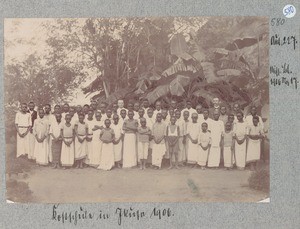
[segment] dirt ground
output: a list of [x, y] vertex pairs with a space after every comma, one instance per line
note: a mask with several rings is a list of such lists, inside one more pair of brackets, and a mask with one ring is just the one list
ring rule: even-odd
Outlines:
[[43, 203], [69, 203], [98, 202], [257, 202], [267, 197], [266, 193], [259, 191], [253, 190], [248, 187], [248, 179], [251, 173], [249, 170], [241, 171], [234, 170], [230, 171], [218, 170], [206, 170], [187, 168], [167, 170], [168, 169], [158, 170], [148, 169], [144, 170], [134, 169], [114, 169], [111, 171], [102, 171], [91, 168], [79, 169], [53, 169], [49, 167], [33, 167], [26, 177], [17, 179], [28, 183], [30, 189], [33, 193], [34, 202]]

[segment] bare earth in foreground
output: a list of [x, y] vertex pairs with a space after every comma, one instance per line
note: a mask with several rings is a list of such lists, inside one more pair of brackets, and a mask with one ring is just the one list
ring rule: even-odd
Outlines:
[[174, 169], [170, 170], [164, 169], [159, 171], [150, 169], [145, 170], [133, 169], [114, 169], [111, 171], [102, 171], [91, 168], [81, 169], [52, 169], [49, 167], [35, 167], [28, 173], [28, 177], [22, 180], [28, 183], [30, 190], [33, 192], [34, 202], [43, 203], [72, 203], [95, 202], [257, 202], [267, 197], [265, 193], [259, 191], [253, 190], [248, 187], [248, 179], [251, 173], [250, 171], [224, 171], [223, 169], [215, 170], [205, 170], [186, 168], [179, 170]]

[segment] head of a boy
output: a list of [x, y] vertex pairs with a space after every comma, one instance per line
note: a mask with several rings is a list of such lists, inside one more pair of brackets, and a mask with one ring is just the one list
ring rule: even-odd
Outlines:
[[102, 102], [100, 105], [100, 110], [102, 114], [104, 114], [106, 110], [106, 104]]
[[80, 113], [78, 116], [78, 119], [80, 123], [83, 123], [85, 116], [85, 114], [84, 113]]
[[123, 107], [124, 109], [124, 101], [122, 100], [118, 100], [118, 103], [117, 101], [118, 108], [122, 109]]
[[253, 119], [253, 124], [254, 126], [258, 126], [259, 120], [258, 116], [254, 116]]
[[171, 108], [170, 107], [169, 112], [170, 117], [174, 116], [175, 113], [173, 108]]
[[162, 114], [160, 113], [159, 112], [156, 116], [156, 121], [160, 123], [162, 120]]
[[110, 118], [112, 117], [112, 110], [111, 109], [107, 109], [106, 112], [107, 117]]
[[111, 123], [110, 119], [106, 119], [105, 122], [106, 129], [107, 128], [109, 128]]
[[112, 108], [113, 112], [117, 112], [118, 107], [117, 103], [114, 103], [112, 106]]
[[95, 113], [95, 117], [97, 121], [100, 121], [102, 116], [101, 114], [102, 113], [98, 111]]
[[129, 119], [133, 119], [134, 113], [132, 110], [129, 110], [128, 113], [128, 117]]
[[186, 120], [187, 121], [189, 117], [189, 112], [188, 111], [184, 111], [183, 116], [184, 120]]
[[121, 117], [124, 119], [126, 118], [127, 113], [125, 109], [122, 109], [120, 112]]
[[160, 111], [161, 107], [161, 103], [162, 102], [158, 101], [155, 103], [155, 107], [157, 111]]
[[51, 110], [51, 105], [50, 104], [46, 104], [44, 108], [45, 110], [44, 114], [48, 114], [46, 115], [50, 114]]
[[133, 107], [134, 111], [138, 112], [140, 107], [140, 104], [137, 102], [135, 102]]
[[127, 108], [129, 111], [133, 111], [133, 108], [134, 106], [132, 102], [129, 102]]
[[89, 120], [93, 119], [94, 111], [95, 110], [90, 109], [88, 112], [88, 118]]
[[60, 114], [62, 113], [55, 113], [55, 117], [57, 122], [61, 122], [62, 115]]
[[196, 107], [196, 110], [198, 114], [201, 114], [202, 112], [202, 105], [198, 104]]
[[148, 99], [144, 99], [143, 102], [143, 106], [145, 109], [149, 107], [150, 103], [149, 105], [149, 100]]
[[240, 110], [237, 114], [237, 118], [239, 122], [242, 122], [243, 120], [243, 114]]
[[218, 111], [214, 111], [213, 115], [214, 119], [214, 120], [218, 121], [219, 119], [220, 114], [219, 113]]
[[153, 117], [154, 112], [152, 108], [148, 108], [147, 113], [148, 117], [151, 118]]
[[143, 108], [140, 108], [138, 111], [139, 117], [142, 118], [143, 117], [145, 112]]
[[229, 114], [228, 117], [228, 121], [231, 123], [235, 122], [234, 121], [234, 114]]
[[42, 119], [44, 117], [45, 113], [43, 109], [39, 109], [39, 117]]
[[221, 114], [224, 115], [225, 115], [227, 111], [226, 106], [221, 106], [220, 111]]
[[225, 128], [227, 131], [231, 131], [232, 127], [232, 123], [230, 122], [226, 122], [225, 127]]
[[175, 117], [178, 119], [176, 120], [180, 119], [181, 115], [181, 112], [178, 110], [175, 111]]
[[176, 117], [174, 116], [172, 116], [170, 120], [170, 121], [173, 126], [176, 122]]
[[205, 122], [204, 121], [201, 125], [202, 131], [205, 132], [206, 132], [208, 128], [208, 124]]
[[34, 101], [33, 103], [32, 101], [28, 103], [28, 106], [29, 110], [33, 111], [35, 107]]
[[165, 109], [163, 109], [161, 110], [162, 118], [165, 119], [167, 117], [168, 113], [169, 112]]
[[65, 117], [66, 123], [69, 124], [70, 124], [71, 120], [71, 115], [70, 114], [66, 114]]
[[26, 103], [22, 103], [21, 106], [21, 111], [24, 113], [28, 112], [27, 111], [27, 104]]
[[119, 120], [119, 115], [115, 114], [114, 113], [113, 118], [114, 124], [118, 124]]
[[82, 106], [81, 105], [77, 105], [76, 108], [76, 112], [79, 113], [82, 111]]
[[146, 119], [145, 118], [141, 118], [140, 121], [140, 123], [142, 127], [146, 127]]
[[257, 114], [257, 110], [256, 106], [252, 106], [251, 109], [251, 111], [250, 111], [252, 115], [252, 116], [256, 116]]
[[193, 113], [192, 116], [192, 121], [193, 123], [197, 123], [198, 118], [198, 114], [197, 113]]
[[204, 119], [207, 119], [209, 117], [209, 113], [208, 109], [206, 109], [203, 111], [203, 115]]
[[189, 109], [192, 107], [192, 104], [190, 100], [187, 100], [186, 103], [186, 108]]
[[68, 113], [69, 112], [69, 108], [70, 108], [68, 103], [65, 103], [63, 106], [63, 111], [64, 113]]

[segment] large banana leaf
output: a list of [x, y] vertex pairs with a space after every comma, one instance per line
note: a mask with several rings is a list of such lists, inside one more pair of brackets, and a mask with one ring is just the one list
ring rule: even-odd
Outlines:
[[154, 90], [149, 93], [148, 94], [146, 97], [149, 101], [150, 104], [154, 104], [156, 100], [157, 100], [163, 96], [165, 96], [170, 92], [169, 85], [161, 85], [157, 87]]
[[188, 52], [188, 46], [185, 40], [185, 38], [180, 32], [179, 34], [175, 34], [172, 38], [170, 42], [170, 48], [171, 54], [186, 60], [188, 60], [192, 58], [190, 54]]
[[179, 75], [171, 82], [169, 87], [171, 95], [182, 96], [185, 91], [184, 88], [185, 86], [189, 85], [190, 81], [190, 77]]
[[163, 71], [162, 75], [166, 77], [173, 75], [179, 72], [183, 72], [190, 71], [194, 73], [198, 71], [197, 70], [196, 67], [191, 64], [185, 64], [182, 59], [183, 58], [178, 58], [175, 63], [168, 68], [164, 71]]

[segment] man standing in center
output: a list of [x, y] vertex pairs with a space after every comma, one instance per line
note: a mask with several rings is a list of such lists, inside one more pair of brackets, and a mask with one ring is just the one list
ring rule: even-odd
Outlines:
[[161, 113], [158, 113], [156, 116], [156, 121], [153, 126], [152, 133], [153, 142], [152, 151], [152, 167], [153, 165], [155, 169], [160, 169], [161, 167], [162, 159], [166, 151], [165, 139], [166, 129], [166, 125], [163, 121], [162, 123], [162, 117]]
[[215, 110], [213, 115], [214, 119], [212, 121], [211, 119], [209, 130], [210, 128], [211, 134], [211, 146], [208, 159], [208, 167], [217, 168], [218, 168], [220, 163], [221, 149], [224, 131], [224, 125], [223, 121], [219, 120], [219, 115], [220, 117], [219, 111]]
[[138, 121], [135, 119], [133, 119], [134, 114], [132, 110], [128, 110], [128, 119], [125, 120], [123, 124], [124, 137], [123, 150], [123, 168], [129, 168], [133, 167], [137, 165], [137, 152], [136, 145], [137, 147], [136, 141], [136, 134], [138, 127]]

